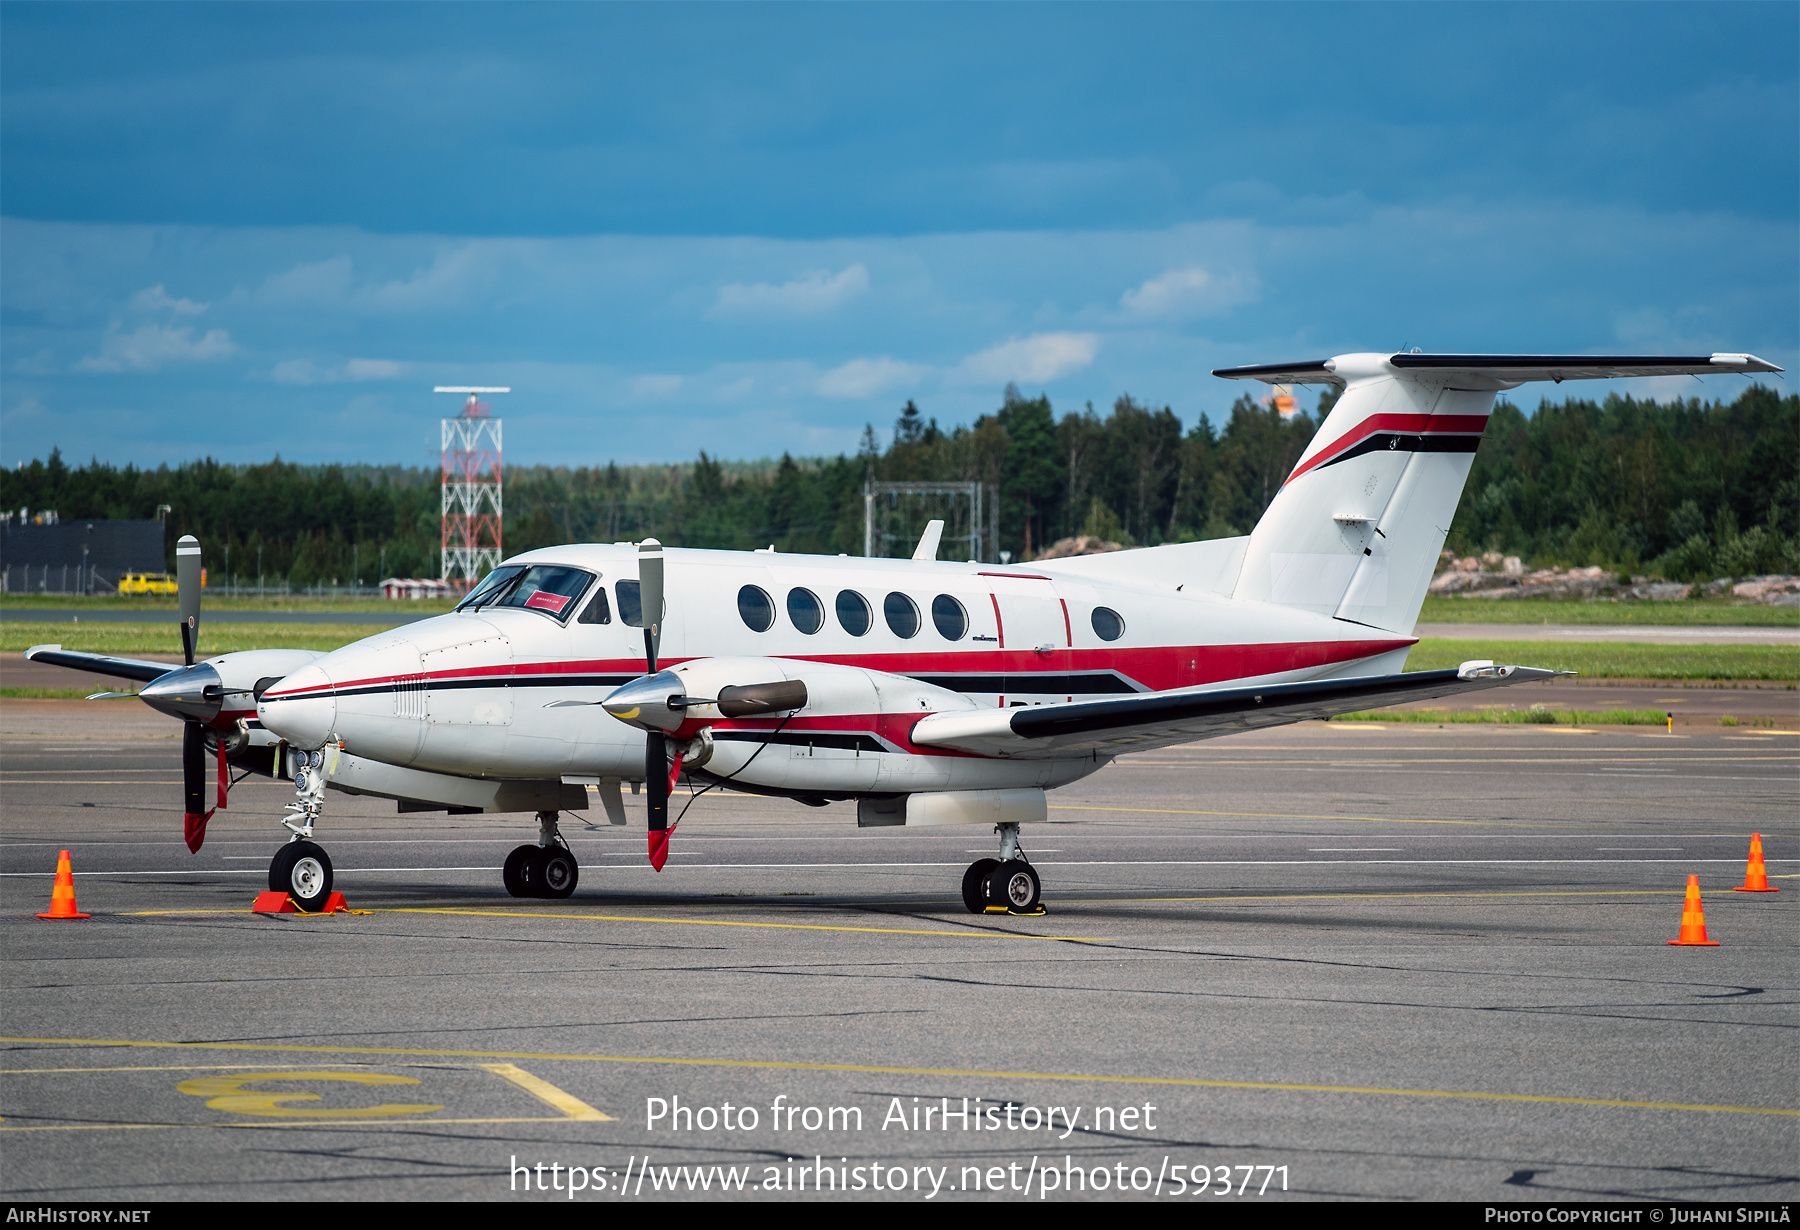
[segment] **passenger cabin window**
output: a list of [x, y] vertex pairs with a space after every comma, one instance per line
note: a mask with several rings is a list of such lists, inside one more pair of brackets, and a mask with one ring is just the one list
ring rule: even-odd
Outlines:
[[872, 624], [872, 611], [867, 600], [856, 591], [844, 590], [838, 593], [835, 602], [835, 610], [839, 624], [849, 635], [860, 637], [868, 632]]
[[583, 611], [578, 622], [582, 624], [594, 625], [609, 624], [613, 621], [605, 587], [600, 585], [596, 590], [593, 598]]
[[1122, 617], [1114, 610], [1104, 607], [1096, 607], [1092, 612], [1090, 622], [1095, 633], [1100, 639], [1111, 642], [1119, 639], [1123, 634], [1125, 627]]
[[965, 609], [959, 601], [948, 595], [941, 594], [934, 598], [932, 605], [932, 616], [935, 627], [945, 639], [953, 641], [962, 639], [968, 629], [968, 618]]
[[574, 612], [577, 601], [593, 580], [592, 574], [584, 570], [554, 565], [534, 565], [526, 568], [521, 576], [489, 605], [496, 607], [512, 607], [539, 611], [565, 624]]
[[640, 583], [636, 580], [621, 580], [615, 584], [620, 620], [627, 626], [639, 628], [644, 627], [641, 606]]
[[526, 570], [523, 566], [507, 566], [494, 569], [481, 581], [455, 609], [460, 610], [473, 610], [493, 602], [515, 580]]
[[901, 639], [909, 639], [919, 631], [920, 618], [917, 606], [906, 594], [891, 591], [884, 600], [883, 609], [884, 617], [891, 631]]
[[748, 627], [759, 633], [767, 631], [774, 623], [775, 609], [770, 595], [756, 585], [743, 585], [738, 592], [737, 603], [740, 616]]
[[808, 589], [798, 587], [791, 589], [787, 597], [787, 608], [790, 620], [796, 629], [805, 634], [816, 634], [822, 627], [824, 619], [823, 607], [818, 596]]

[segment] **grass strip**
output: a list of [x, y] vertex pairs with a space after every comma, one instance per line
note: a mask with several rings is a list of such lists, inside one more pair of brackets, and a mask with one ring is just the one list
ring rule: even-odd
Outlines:
[[1476, 641], [1421, 639], [1409, 655], [1407, 669], [1413, 671], [1456, 668], [1462, 661], [1488, 659], [1501, 663], [1573, 671], [1586, 678], [1800, 681], [1800, 645], [1680, 645], [1543, 641]]
[[1487, 599], [1432, 595], [1426, 597], [1418, 622], [1427, 623], [1520, 624], [1639, 626], [1749, 626], [1800, 627], [1800, 607], [1775, 606], [1734, 598], [1716, 598], [1674, 601], [1590, 601], [1535, 598], [1519, 599]]
[[[60, 643], [68, 650], [118, 655], [175, 654], [180, 652], [179, 630], [173, 620], [167, 625], [136, 623], [44, 623], [19, 621], [0, 623], [0, 652], [19, 652], [36, 644]], [[207, 624], [202, 614], [200, 651], [203, 656], [254, 649], [281, 648], [330, 651], [395, 626], [389, 623], [349, 624], [278, 623], [254, 624]]]
[[1332, 721], [1423, 723], [1525, 724], [1596, 725], [1606, 724], [1664, 726], [1668, 718], [1663, 711], [1646, 709], [1592, 711], [1588, 710], [1572, 710], [1533, 705], [1528, 709], [1506, 708], [1488, 708], [1472, 710], [1423, 709], [1395, 709], [1373, 710], [1335, 716]]

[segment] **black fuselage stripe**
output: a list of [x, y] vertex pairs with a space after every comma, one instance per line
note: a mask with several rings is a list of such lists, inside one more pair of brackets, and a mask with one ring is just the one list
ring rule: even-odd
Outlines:
[[[906, 676], [959, 694], [1135, 695], [1145, 690], [1117, 673], [1071, 674], [1036, 674], [1018, 672], [985, 674], [923, 674]], [[271, 702], [406, 693], [478, 690], [513, 687], [532, 688], [615, 687], [644, 677], [640, 675], [557, 675], [553, 676], [499, 676], [463, 679], [402, 681], [289, 695], [267, 695], [264, 699]]]
[[1477, 433], [1407, 433], [1381, 432], [1375, 433], [1315, 468], [1322, 469], [1373, 452], [1396, 451], [1436, 453], [1475, 453], [1483, 436]]

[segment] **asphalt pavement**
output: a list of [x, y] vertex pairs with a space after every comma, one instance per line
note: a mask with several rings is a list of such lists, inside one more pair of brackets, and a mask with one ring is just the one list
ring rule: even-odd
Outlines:
[[[320, 836], [355, 913], [321, 917], [251, 915], [291, 789], [265, 780], [240, 784], [198, 856], [181, 845], [177, 729], [132, 703], [0, 702], [0, 927], [5, 927], [0, 1182], [8, 1199], [651, 1199], [843, 1197], [917, 1200], [1162, 1198], [1227, 1199], [1786, 1200], [1800, 1194], [1794, 897], [1800, 893], [1800, 736], [1785, 730], [1310, 724], [1128, 758], [1052, 795], [1051, 820], [1024, 833], [1050, 912], [1039, 918], [969, 916], [956, 897], [961, 869], [995, 845], [984, 829], [856, 830], [853, 811], [714, 792], [694, 804], [660, 875], [646, 865], [639, 807], [625, 830], [571, 814], [563, 826], [583, 871], [567, 901], [515, 901], [499, 887], [499, 861], [536, 829], [529, 816], [397, 815], [391, 803], [330, 794]], [[85, 921], [43, 923], [57, 851], [67, 848]], [[1698, 875], [1712, 947], [1675, 947], [1687, 876]], [[1776, 894], [1739, 894], [1751, 832], [1760, 832]]]

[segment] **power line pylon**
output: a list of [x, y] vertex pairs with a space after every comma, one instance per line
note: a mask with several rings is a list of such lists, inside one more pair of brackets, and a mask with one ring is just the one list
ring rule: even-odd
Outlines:
[[497, 565], [502, 557], [502, 419], [490, 416], [488, 404], [477, 399], [479, 394], [511, 392], [509, 387], [438, 386], [433, 392], [468, 395], [460, 416], [442, 418], [441, 506], [442, 516], [441, 579], [463, 593]]

